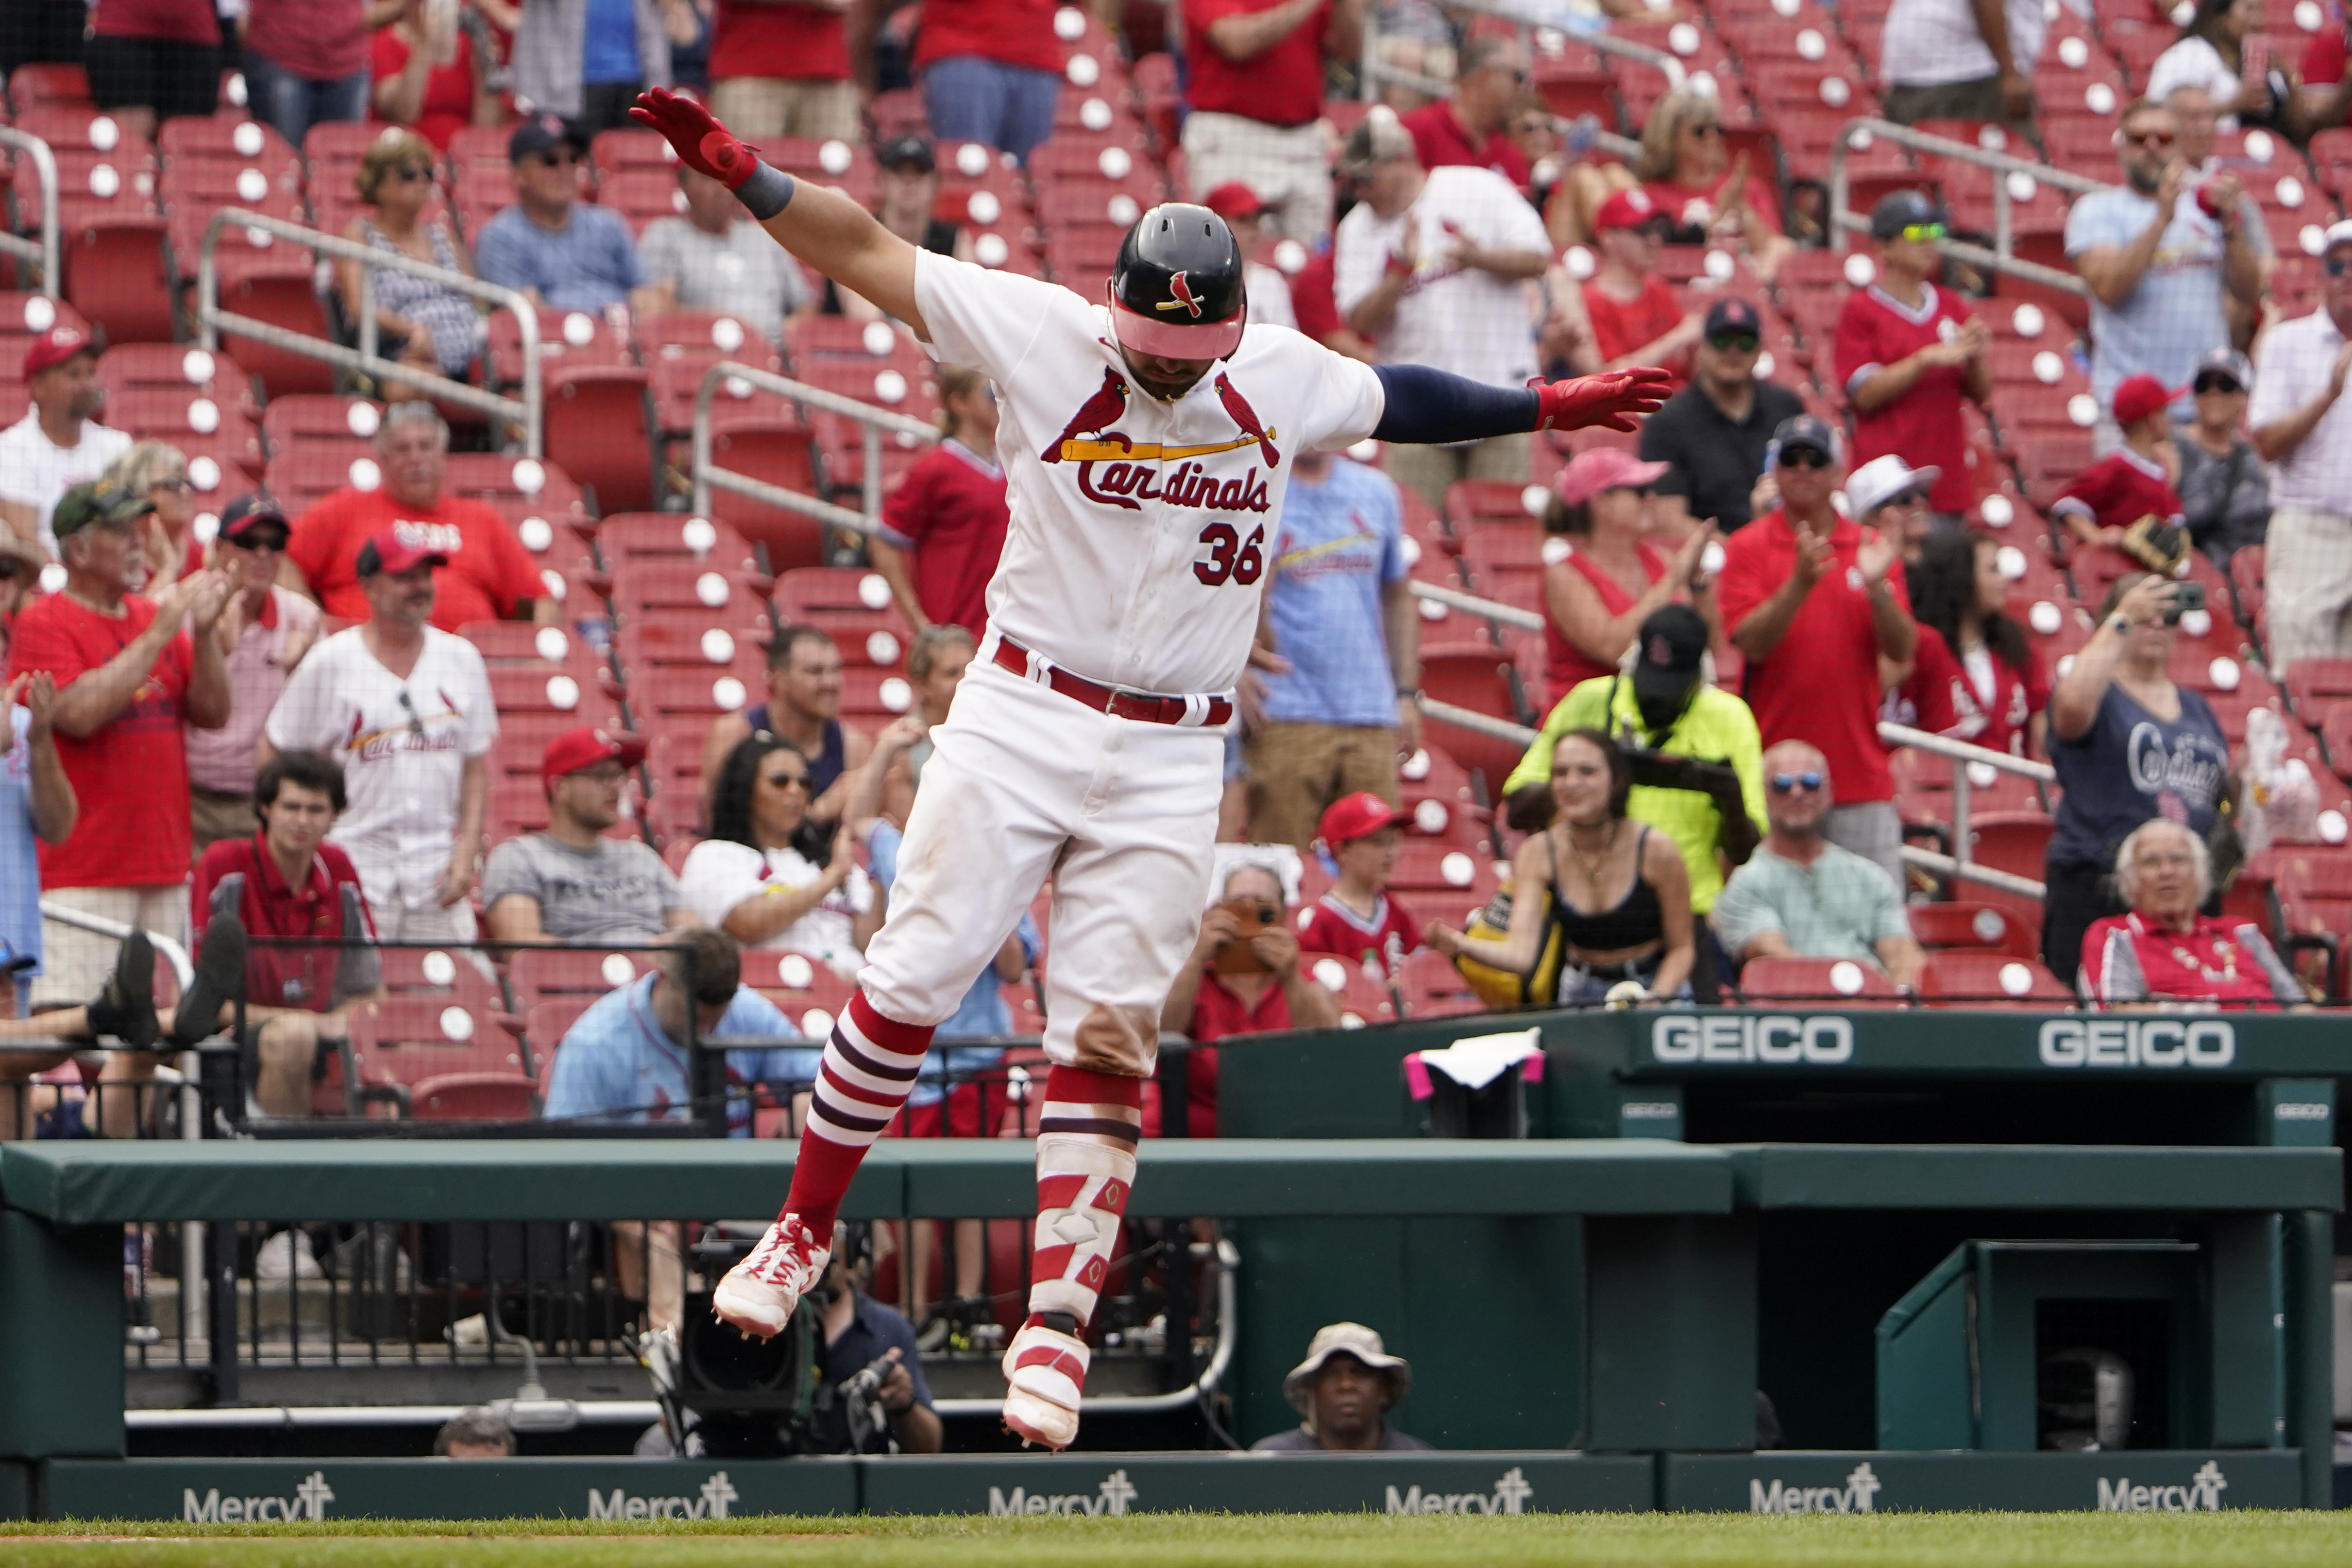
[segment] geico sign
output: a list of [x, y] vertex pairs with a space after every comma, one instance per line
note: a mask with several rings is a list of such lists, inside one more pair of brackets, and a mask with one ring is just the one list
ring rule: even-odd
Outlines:
[[2063, 1068], [2094, 1067], [2221, 1068], [2233, 1062], [2235, 1051], [2233, 1025], [2220, 1019], [2052, 1019], [2040, 1026], [2039, 1058], [2045, 1066]]
[[1851, 1021], [1840, 1016], [1806, 1017], [1743, 1014], [1700, 1017], [1665, 1015], [1654, 1022], [1653, 1056], [1657, 1062], [1670, 1064], [1706, 1063], [1834, 1064], [1849, 1061], [1854, 1050]]

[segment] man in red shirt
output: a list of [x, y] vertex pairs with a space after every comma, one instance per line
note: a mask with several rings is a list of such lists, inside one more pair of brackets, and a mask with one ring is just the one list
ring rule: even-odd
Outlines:
[[746, 138], [859, 139], [857, 89], [853, 81], [846, 26], [849, 0], [717, 0], [709, 47], [710, 108], [716, 116]]
[[1883, 198], [1873, 210], [1872, 233], [1878, 247], [1878, 278], [1848, 295], [1838, 319], [1835, 351], [1838, 376], [1855, 412], [1853, 460], [1857, 465], [1890, 454], [1937, 474], [1928, 499], [1937, 527], [1959, 528], [1975, 499], [1960, 411], [1962, 397], [1982, 402], [1990, 393], [1990, 334], [1958, 295], [1930, 281], [1943, 269], [1937, 244], [1948, 230], [1944, 214], [1918, 191], [1897, 191]]
[[1801, 414], [1783, 423], [1775, 435], [1773, 470], [1780, 505], [1727, 538], [1717, 592], [1723, 622], [1746, 662], [1744, 692], [1767, 747], [1791, 739], [1809, 743], [1826, 758], [1840, 795], [1827, 831], [1831, 841], [1879, 864], [1901, 885], [1900, 831], [1886, 751], [1875, 733], [1882, 695], [1879, 659], [1907, 665], [1917, 644], [1895, 542], [1837, 515], [1829, 499], [1842, 475], [1836, 434], [1822, 419]]
[[2352, 21], [2340, 5], [2330, 4], [2305, 50], [2300, 74], [2303, 94], [2300, 105], [2304, 124], [2313, 131], [2342, 125], [2352, 113], [2352, 71], [2347, 71], [2347, 58], [2352, 58]]
[[[922, 89], [931, 134], [942, 142], [977, 141], [1024, 160], [1031, 148], [1052, 134], [1065, 54], [1055, 31], [1054, 17], [1062, 0], [923, 0], [911, 65]], [[881, 11], [893, 10], [905, 0], [882, 0]], [[870, 60], [870, 49], [858, 48], [862, 65]]]
[[448, 428], [428, 402], [394, 404], [373, 437], [382, 483], [375, 488], [345, 487], [318, 502], [295, 521], [285, 558], [292, 577], [280, 580], [315, 599], [329, 615], [352, 623], [368, 621], [372, 612], [356, 569], [361, 547], [385, 527], [395, 527], [415, 544], [449, 558], [447, 566], [435, 572], [434, 626], [452, 633], [469, 622], [528, 618], [548, 624], [560, 623], [561, 610], [509, 523], [485, 502], [445, 495]]
[[1386, 888], [1402, 850], [1403, 826], [1412, 817], [1370, 791], [1361, 791], [1340, 798], [1326, 810], [1318, 824], [1319, 838], [1339, 869], [1337, 883], [1300, 917], [1298, 943], [1304, 952], [1332, 955], [1360, 965], [1374, 982], [1386, 985], [1397, 977], [1407, 956], [1423, 945], [1423, 934], [1409, 910], [1388, 897]]
[[1192, 1136], [1214, 1136], [1217, 1124], [1216, 1051], [1198, 1049], [1227, 1036], [1338, 1027], [1338, 998], [1300, 967], [1300, 942], [1289, 923], [1281, 877], [1263, 863], [1247, 863], [1233, 868], [1224, 880], [1220, 902], [1208, 909], [1191, 959], [1179, 973], [1164, 1003], [1160, 1026], [1163, 1033], [1188, 1036], [1195, 1045], [1187, 1061], [1188, 1130]]
[[[64, 591], [36, 601], [18, 616], [12, 644], [10, 675], [47, 670], [58, 685], [53, 723], [59, 757], [80, 805], [79, 821], [64, 843], [38, 847], [44, 897], [91, 915], [184, 940], [186, 929], [183, 893], [191, 854], [191, 810], [183, 725], [216, 730], [231, 716], [231, 687], [218, 639], [210, 634], [231, 592], [226, 574], [213, 569], [169, 584], [152, 601], [140, 593], [148, 577], [136, 524], [152, 503], [110, 488], [79, 485], [61, 497], [52, 518], [68, 575]], [[53, 923], [45, 931], [45, 971], [34, 987], [34, 1008], [79, 1001], [97, 992], [117, 960], [118, 939]], [[130, 1136], [137, 1124], [132, 1093], [102, 1096], [106, 1136]], [[153, 1057], [119, 1053], [105, 1060], [102, 1077], [110, 1082], [143, 1082], [152, 1075]]]
[[183, 998], [173, 1030], [184, 1046], [235, 1024], [235, 995], [240, 985], [246, 1000], [245, 1072], [256, 1103], [266, 1116], [299, 1117], [311, 1113], [311, 1073], [320, 1045], [347, 1039], [352, 1008], [381, 992], [381, 961], [371, 946], [338, 948], [305, 945], [345, 940], [372, 945], [374, 936], [357, 873], [342, 849], [323, 841], [347, 800], [339, 765], [317, 751], [289, 750], [274, 756], [257, 774], [254, 800], [260, 829], [249, 836], [215, 842], [198, 864], [191, 894], [192, 926], [200, 950], [196, 977]]
[[1277, 232], [1312, 246], [1329, 232], [1332, 209], [1330, 162], [1322, 110], [1326, 56], [1353, 62], [1360, 56], [1365, 0], [1182, 0], [1182, 18], [1189, 48], [1191, 107], [1181, 136], [1193, 188], [1205, 191], [1235, 180], [1247, 183], [1267, 204]]
[[1473, 36], [1461, 48], [1454, 98], [1434, 101], [1401, 118], [1401, 123], [1412, 134], [1423, 168], [1462, 164], [1488, 168], [1524, 190], [1533, 178], [1526, 155], [1507, 132], [1513, 106], [1528, 89], [1530, 78], [1527, 57], [1514, 35]]

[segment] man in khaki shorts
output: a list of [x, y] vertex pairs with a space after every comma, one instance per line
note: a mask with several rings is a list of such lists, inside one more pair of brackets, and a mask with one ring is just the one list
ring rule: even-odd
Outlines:
[[859, 136], [857, 91], [851, 78], [845, 25], [850, 0], [717, 0], [709, 59], [712, 111], [744, 135], [760, 139], [792, 137], [856, 141]]

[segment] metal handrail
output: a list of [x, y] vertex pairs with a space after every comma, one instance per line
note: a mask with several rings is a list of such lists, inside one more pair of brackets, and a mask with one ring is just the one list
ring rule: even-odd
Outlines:
[[[434, 398], [521, 424], [526, 455], [543, 457], [543, 397], [538, 308], [525, 294], [459, 272], [314, 230], [285, 219], [229, 207], [215, 214], [205, 230], [198, 256], [196, 321], [202, 348], [215, 351], [223, 330], [347, 370], [414, 386]], [[512, 311], [518, 321], [522, 360], [521, 398], [508, 398], [438, 373], [382, 358], [376, 351], [374, 275], [379, 267], [399, 271]], [[353, 349], [220, 308], [215, 253], [221, 231], [232, 225], [283, 238], [324, 256], [358, 263], [362, 267], [361, 298], [355, 307], [361, 347]]]
[[37, 243], [8, 232], [0, 232], [0, 253], [15, 255], [40, 267], [42, 295], [53, 300], [60, 297], [61, 281], [60, 262], [59, 177], [53, 152], [42, 139], [11, 127], [0, 126], [0, 147], [15, 147], [29, 156], [36, 172], [40, 194], [41, 229]]
[[1539, 613], [1417, 580], [1409, 580], [1408, 590], [1413, 596], [1479, 615], [1500, 623], [1526, 630], [1541, 631], [1547, 624], [1544, 617]]
[[[1439, 99], [1453, 97], [1456, 84], [1381, 64], [1377, 58], [1377, 7], [1367, 5], [1362, 30], [1363, 44], [1360, 64], [1360, 94], [1366, 101], [1378, 98], [1378, 82], [1392, 82]], [[1687, 74], [1680, 61], [1668, 52], [1601, 33], [1572, 35], [1573, 41], [1600, 52], [1658, 68], [1665, 78], [1669, 90], [1679, 90], [1687, 83]], [[1548, 16], [1531, 14], [1529, 8], [1492, 0], [1457, 0], [1448, 9], [1476, 12], [1515, 22], [1522, 47], [1529, 47], [1531, 32], [1538, 27], [1558, 27]]]
[[[935, 425], [771, 371], [724, 360], [707, 370], [697, 391], [692, 432], [693, 511], [701, 515], [711, 511], [710, 491], [717, 488], [803, 515], [834, 527], [866, 536], [877, 532], [880, 525], [882, 470], [880, 437], [885, 431], [934, 444], [944, 438]], [[845, 507], [719, 466], [712, 460], [711, 408], [718, 387], [734, 380], [793, 399], [807, 407], [856, 421], [864, 427], [862, 510]]]
[[[1829, 247], [1834, 254], [1845, 251], [1847, 231], [1867, 230], [1869, 216], [1848, 209], [1851, 183], [1846, 165], [1852, 139], [1857, 131], [1917, 151], [1981, 166], [2003, 174], [2022, 173], [2038, 183], [2083, 195], [2111, 188], [2109, 183], [1866, 115], [1842, 125], [1832, 149], [1829, 201]], [[1948, 238], [1937, 246], [1946, 256], [2089, 298], [2089, 287], [2073, 273], [2014, 256], [2011, 198], [2005, 179], [1994, 181], [1995, 233], [1992, 249]]]

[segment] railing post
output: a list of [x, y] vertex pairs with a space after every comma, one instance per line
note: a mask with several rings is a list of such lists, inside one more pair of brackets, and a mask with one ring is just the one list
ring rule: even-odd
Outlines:
[[1834, 254], [1843, 254], [1847, 249], [1846, 226], [1843, 221], [1850, 197], [1850, 177], [1848, 167], [1850, 127], [1842, 127], [1834, 140], [1831, 152], [1828, 236], [1829, 248]]
[[1951, 762], [1953, 787], [1953, 856], [1963, 868], [1970, 862], [1970, 821], [1972, 783], [1969, 774], [1969, 763], [1955, 758]]
[[872, 423], [863, 425], [862, 447], [863, 464], [862, 485], [862, 509], [870, 528], [880, 517], [882, 485], [882, 450], [879, 428]]
[[372, 262], [360, 264], [360, 298], [357, 307], [358, 349], [362, 357], [373, 360], [379, 357], [380, 340], [375, 304], [376, 267]]

